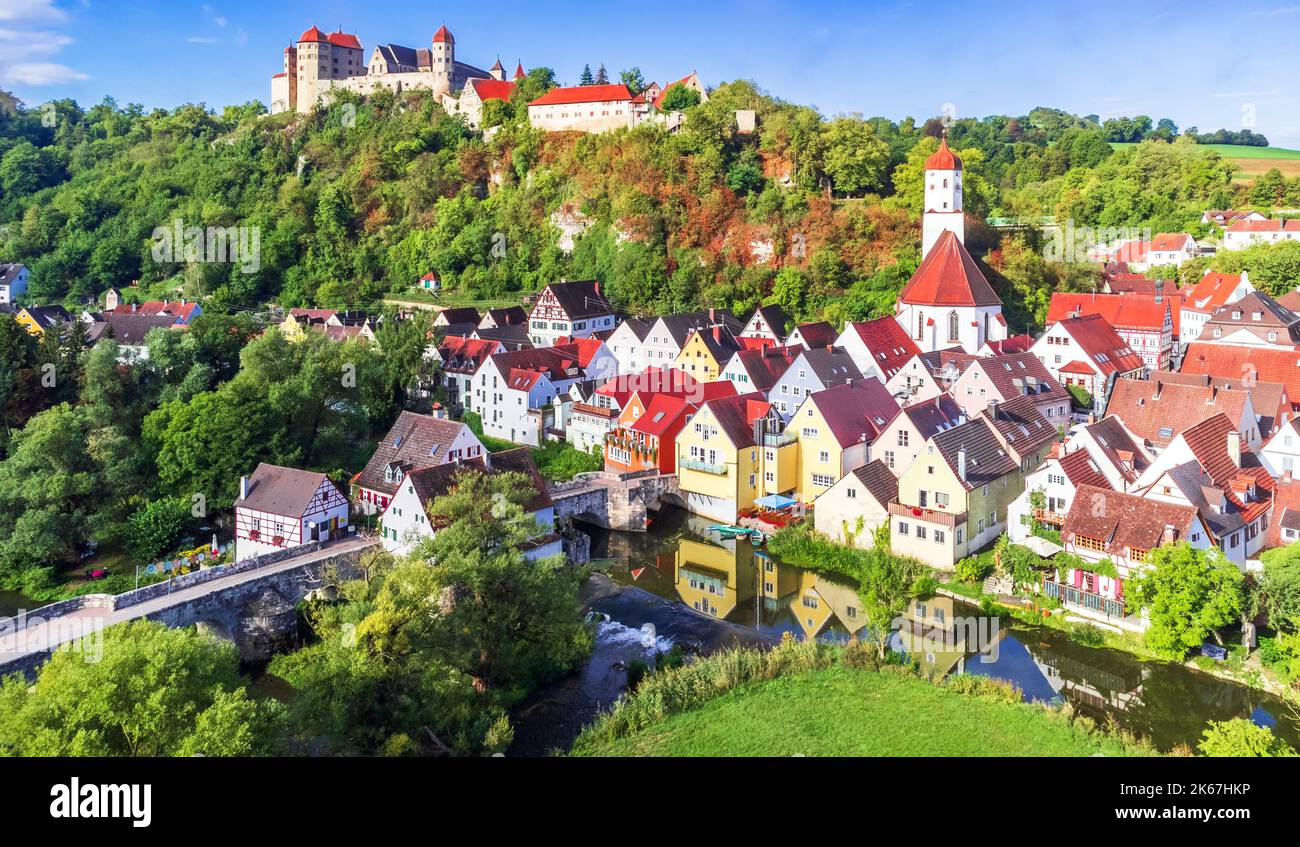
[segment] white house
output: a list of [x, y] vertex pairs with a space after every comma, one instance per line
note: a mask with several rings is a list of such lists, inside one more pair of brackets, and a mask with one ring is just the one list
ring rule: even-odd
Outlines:
[[1300, 419], [1293, 419], [1283, 424], [1261, 448], [1259, 452], [1260, 461], [1274, 479], [1280, 479], [1289, 473], [1294, 477], [1300, 466], [1300, 430], [1296, 427], [1300, 423]]
[[241, 478], [239, 498], [235, 502], [236, 530], [236, 560], [240, 561], [338, 537], [348, 532], [349, 502], [336, 484], [325, 475], [262, 463], [251, 476]]
[[1200, 337], [1209, 318], [1221, 307], [1234, 303], [1256, 290], [1250, 280], [1247, 272], [1243, 270], [1239, 275], [1213, 272], [1207, 269], [1200, 281], [1182, 291], [1182, 302], [1180, 310], [1180, 343], [1185, 346]]
[[617, 362], [619, 374], [638, 374], [649, 364], [646, 357], [645, 341], [653, 325], [652, 321], [635, 318], [627, 318], [620, 322], [606, 340], [606, 344]]
[[1240, 220], [1228, 226], [1224, 233], [1224, 248], [1228, 250], [1240, 250], [1259, 243], [1276, 243], [1289, 240], [1300, 240], [1300, 219], [1274, 219], [1270, 220]]
[[677, 367], [677, 358], [693, 332], [711, 330], [717, 327], [725, 331], [720, 335], [735, 337], [742, 328], [741, 323], [729, 309], [710, 309], [701, 311], [661, 316], [655, 320], [643, 339], [644, 366], [667, 369]]
[[848, 323], [833, 344], [844, 349], [849, 355], [864, 377], [874, 377], [888, 384], [908, 362], [922, 351], [899, 322], [887, 315], [873, 320]]
[[1104, 410], [1114, 381], [1121, 378], [1139, 379], [1144, 375], [1146, 365], [1142, 357], [1132, 350], [1101, 314], [1090, 314], [1059, 321], [1049, 326], [1031, 348], [1031, 353], [1040, 360], [1054, 379], [1064, 387], [1077, 386], [1093, 397], [1096, 410]]
[[791, 329], [791, 321], [778, 304], [758, 307], [742, 329], [740, 339], [754, 339], [764, 342], [769, 346], [781, 346]]
[[577, 343], [499, 353], [490, 357], [474, 375], [471, 409], [480, 415], [485, 435], [537, 447], [546, 439], [548, 430], [556, 428], [551, 402], [577, 382], [587, 378], [582, 364], [580, 347]]
[[545, 481], [538, 472], [530, 452], [525, 448], [501, 452], [467, 463], [435, 466], [416, 470], [406, 477], [401, 487], [385, 510], [381, 522], [381, 542], [385, 549], [398, 555], [407, 555], [422, 541], [436, 535], [430, 513], [435, 500], [451, 491], [462, 474], [477, 472], [490, 474], [508, 472], [523, 473], [531, 479], [534, 495], [524, 504], [524, 510], [538, 522], [537, 532], [522, 551], [528, 559], [540, 559], [563, 554], [561, 538], [555, 533], [553, 504]]
[[378, 445], [364, 469], [350, 480], [352, 498], [359, 511], [367, 515], [373, 515], [385, 509], [409, 473], [422, 468], [482, 458], [488, 451], [467, 424], [442, 417], [423, 415], [404, 410]]
[[1189, 233], [1162, 233], [1154, 236], [1147, 249], [1147, 262], [1150, 267], [1159, 267], [1169, 265], [1180, 266], [1198, 255], [1198, 250], [1195, 240]]
[[[1025, 481], [1026, 489], [1008, 508], [1008, 533], [1012, 541], [1019, 541], [1031, 535], [1031, 518], [1058, 530], [1073, 504], [1075, 494], [1080, 485], [1088, 485], [1103, 489], [1113, 488], [1097, 463], [1086, 449], [1075, 449], [1062, 456], [1051, 456], [1038, 468], [1027, 475]], [[1045, 504], [1038, 509], [1033, 506], [1032, 501], [1034, 493], [1041, 493]]]
[[529, 334], [531, 342], [538, 347], [555, 345], [560, 338], [583, 338], [615, 328], [615, 309], [602, 294], [599, 281], [568, 281], [549, 284], [539, 294], [529, 316]]
[[26, 292], [29, 276], [29, 271], [24, 265], [13, 263], [0, 263], [0, 305], [11, 305]]
[[1008, 333], [1001, 302], [973, 258], [954, 234], [945, 230], [900, 294], [896, 306], [896, 319], [921, 351], [931, 351], [958, 346], [974, 354], [988, 342], [1006, 339]]
[[874, 531], [889, 522], [889, 504], [897, 499], [899, 482], [881, 460], [877, 459], [846, 474], [816, 500], [814, 522], [816, 530], [838, 543], [849, 544], [865, 549], [874, 546]]

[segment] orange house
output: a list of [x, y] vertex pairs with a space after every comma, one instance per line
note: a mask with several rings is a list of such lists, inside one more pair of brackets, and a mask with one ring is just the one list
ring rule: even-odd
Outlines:
[[698, 406], [681, 398], [663, 394], [654, 395], [632, 425], [617, 429], [607, 435], [605, 445], [605, 469], [612, 472], [637, 472], [653, 470], [665, 474], [675, 473], [676, 437], [698, 410]]

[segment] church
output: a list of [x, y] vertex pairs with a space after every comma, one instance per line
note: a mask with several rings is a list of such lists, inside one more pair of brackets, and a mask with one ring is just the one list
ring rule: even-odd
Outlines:
[[964, 245], [965, 223], [962, 201], [962, 161], [948, 146], [945, 132], [939, 148], [925, 163], [922, 263], [898, 296], [895, 318], [923, 352], [960, 347], [973, 355], [988, 342], [1007, 339], [1008, 331], [1000, 300]]

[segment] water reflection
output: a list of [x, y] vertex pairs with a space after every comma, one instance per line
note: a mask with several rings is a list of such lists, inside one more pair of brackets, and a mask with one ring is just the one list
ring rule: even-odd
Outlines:
[[[1125, 652], [1079, 645], [1052, 629], [1027, 626], [1013, 620], [983, 617], [979, 609], [944, 596], [914, 601], [890, 638], [892, 646], [916, 660], [925, 674], [936, 679], [956, 672], [983, 675], [1013, 682], [1030, 701], [1067, 702], [1082, 713], [1152, 739], [1162, 750], [1182, 744], [1194, 747], [1208, 721], [1243, 717], [1271, 727], [1293, 745], [1300, 746], [1300, 718], [1277, 697], [1169, 662], [1145, 662]], [[860, 609], [855, 584], [783, 564], [746, 540], [722, 540], [707, 531], [712, 522], [673, 509], [659, 515], [650, 533], [639, 535], [594, 531], [593, 552], [613, 560], [609, 576], [706, 615], [776, 635], [783, 634], [841, 642], [864, 632], [866, 621]]]

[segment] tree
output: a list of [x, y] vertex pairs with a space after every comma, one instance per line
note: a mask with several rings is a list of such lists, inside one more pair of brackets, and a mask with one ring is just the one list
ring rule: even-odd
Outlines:
[[846, 118], [840, 118], [830, 122], [825, 131], [824, 169], [835, 190], [846, 195], [856, 195], [869, 190], [882, 190], [888, 160], [888, 148], [876, 135], [869, 124], [862, 121]]
[[1173, 659], [1182, 659], [1189, 650], [1200, 646], [1208, 635], [1222, 643], [1217, 629], [1239, 620], [1245, 603], [1244, 579], [1240, 571], [1217, 550], [1208, 552], [1193, 548], [1185, 542], [1159, 547], [1149, 555], [1147, 569], [1127, 586], [1127, 605], [1132, 612], [1147, 609], [1151, 624], [1144, 636], [1146, 645], [1160, 654]]
[[595, 78], [594, 83], [598, 85], [604, 85], [609, 83], [609, 77], [604, 64], [602, 62], [598, 69]]
[[1202, 755], [1210, 757], [1297, 757], [1297, 752], [1286, 741], [1278, 737], [1268, 728], [1259, 726], [1246, 719], [1238, 718], [1226, 721], [1211, 721], [1197, 746]]
[[238, 669], [238, 656], [234, 646], [188, 630], [177, 630], [143, 620], [113, 626], [103, 632], [102, 657], [89, 662], [80, 650], [55, 652], [40, 670], [33, 686], [17, 674], [0, 683], [0, 753], [13, 756], [245, 756], [270, 754], [277, 749], [283, 712], [275, 701], [251, 698]]
[[152, 560], [167, 550], [183, 529], [190, 512], [189, 502], [179, 498], [163, 498], [148, 502], [128, 517], [124, 536], [133, 553], [142, 560]]
[[621, 82], [626, 85], [633, 96], [640, 94], [646, 87], [644, 77], [639, 67], [633, 67], [621, 71], [620, 76]]
[[1259, 586], [1259, 591], [1263, 598], [1263, 607], [1268, 617], [1269, 624], [1276, 629], [1284, 629], [1293, 632], [1300, 628], [1300, 542], [1288, 546], [1265, 551], [1260, 557], [1263, 565], [1263, 573]]
[[585, 64], [578, 84], [581, 86], [590, 86], [596, 84], [589, 64]]
[[660, 106], [661, 111], [667, 112], [682, 111], [699, 105], [701, 101], [699, 92], [681, 83], [675, 83], [664, 91]]
[[916, 559], [895, 555], [877, 547], [865, 552], [858, 594], [880, 657], [884, 659], [888, 650], [888, 642], [896, 620], [906, 612], [910, 600], [917, 596], [923, 580], [931, 575], [930, 569]]

